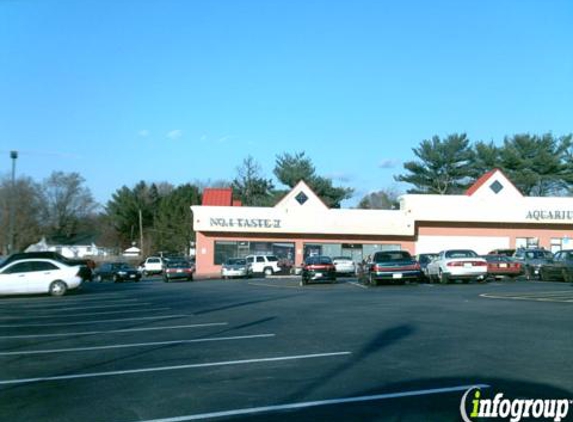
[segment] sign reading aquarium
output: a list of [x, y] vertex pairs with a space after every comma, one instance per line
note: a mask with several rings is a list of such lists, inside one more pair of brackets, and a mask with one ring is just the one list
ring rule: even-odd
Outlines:
[[527, 212], [526, 219], [531, 220], [541, 221], [548, 220], [552, 220], [573, 221], [573, 210], [531, 210]]
[[274, 229], [278, 229], [282, 228], [282, 219], [260, 219], [248, 218], [250, 219], [242, 218], [210, 218], [210, 227], [217, 227], [240, 228], [253, 228]]

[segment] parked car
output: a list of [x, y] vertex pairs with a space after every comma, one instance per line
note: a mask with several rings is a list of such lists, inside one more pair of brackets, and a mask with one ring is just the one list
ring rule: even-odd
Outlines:
[[10, 263], [21, 260], [40, 258], [43, 259], [49, 259], [57, 261], [70, 266], [82, 266], [82, 272], [81, 276], [83, 281], [91, 281], [93, 277], [93, 271], [96, 265], [94, 261], [90, 259], [74, 259], [66, 257], [57, 252], [51, 251], [40, 251], [36, 252], [29, 252], [15, 253], [10, 255], [0, 263], [0, 269]]
[[144, 277], [155, 274], [160, 274], [163, 272], [163, 268], [165, 261], [160, 257], [152, 256], [147, 258], [144, 262], [143, 261], [137, 269], [142, 273]]
[[301, 282], [304, 286], [312, 281], [321, 281], [326, 280], [333, 283], [336, 282], [336, 269], [331, 257], [316, 255], [307, 257], [303, 265], [301, 277]]
[[166, 261], [163, 271], [163, 278], [164, 282], [169, 282], [176, 279], [185, 279], [189, 281], [193, 280], [193, 275], [195, 271], [195, 264], [188, 260], [180, 259], [171, 259]]
[[253, 273], [265, 274], [263, 275], [268, 276], [282, 272], [278, 264], [279, 260], [276, 256], [272, 255], [247, 255], [246, 258], [247, 262], [251, 267]]
[[10, 262], [0, 268], [0, 294], [33, 294], [48, 293], [54, 296], [62, 296], [69, 290], [78, 288], [82, 283], [82, 273], [86, 267], [82, 265], [68, 265], [53, 259], [32, 258], [30, 259], [21, 259]]
[[376, 286], [381, 281], [389, 281], [398, 284], [403, 284], [406, 280], [415, 281], [419, 281], [422, 276], [419, 263], [412, 257], [408, 251], [397, 250], [393, 251], [384, 251], [376, 252], [372, 258], [372, 260], [367, 266], [364, 275], [369, 285]]
[[250, 265], [245, 258], [230, 258], [222, 265], [221, 270], [221, 275], [224, 279], [237, 277], [241, 277], [248, 278], [252, 276], [252, 269]]
[[139, 282], [141, 278], [141, 273], [134, 267], [124, 262], [110, 262], [106, 263], [102, 263], [99, 267], [97, 267], [94, 273], [94, 279], [99, 282], [102, 282], [106, 280], [112, 280], [116, 283], [130, 280], [132, 281]]
[[505, 255], [497, 255], [489, 254], [482, 257], [487, 261], [487, 267], [488, 275], [493, 278], [501, 278], [506, 277], [515, 278], [523, 274], [523, 269], [521, 263]]
[[502, 255], [506, 256], [511, 257], [513, 256], [516, 250], [515, 249], [511, 249], [507, 248], [509, 249], [495, 249], [489, 252], [488, 251], [488, 255]]
[[555, 253], [553, 260], [551, 263], [540, 264], [539, 272], [540, 279], [544, 281], [558, 281], [562, 280], [566, 282], [573, 282], [573, 250], [562, 250]]
[[423, 253], [415, 256], [415, 258], [419, 264], [424, 278], [425, 280], [429, 280], [429, 277], [427, 275], [427, 265], [434, 259], [438, 256], [438, 253]]
[[427, 273], [431, 281], [438, 281], [444, 284], [457, 280], [460, 280], [466, 283], [470, 281], [481, 281], [486, 279], [488, 267], [486, 260], [478, 255], [475, 251], [466, 249], [453, 249], [441, 251], [438, 256], [427, 265]]
[[338, 257], [333, 257], [332, 260], [336, 270], [337, 275], [341, 275], [352, 276], [356, 274], [357, 268], [355, 263], [351, 257], [340, 256]]
[[524, 274], [527, 280], [539, 279], [540, 277], [539, 270], [542, 265], [548, 264], [553, 262], [553, 254], [548, 250], [541, 248], [524, 248], [520, 249], [517, 249], [514, 255], [514, 259], [518, 260], [522, 265], [524, 270]]

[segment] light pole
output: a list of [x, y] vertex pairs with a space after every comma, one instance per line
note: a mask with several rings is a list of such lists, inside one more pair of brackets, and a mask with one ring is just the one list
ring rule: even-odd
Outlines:
[[15, 207], [16, 197], [15, 180], [16, 160], [18, 157], [18, 151], [10, 151], [10, 157], [12, 160], [12, 176], [11, 183], [10, 206], [9, 229], [9, 244], [8, 253], [11, 254], [14, 252], [14, 224], [15, 218], [14, 219], [15, 210], [14, 212]]

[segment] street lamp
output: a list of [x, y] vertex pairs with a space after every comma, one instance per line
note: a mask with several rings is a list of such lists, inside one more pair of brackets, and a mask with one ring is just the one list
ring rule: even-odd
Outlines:
[[9, 244], [8, 253], [10, 254], [14, 252], [14, 220], [16, 196], [15, 181], [16, 160], [18, 157], [18, 151], [10, 151], [10, 157], [12, 160], [12, 175], [11, 184], [10, 207], [9, 230]]

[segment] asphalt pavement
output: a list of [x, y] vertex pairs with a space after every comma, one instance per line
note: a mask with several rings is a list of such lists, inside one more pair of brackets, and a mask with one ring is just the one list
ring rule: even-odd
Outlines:
[[[479, 386], [484, 398], [500, 393], [509, 398], [573, 399], [573, 377], [571, 366], [573, 306], [573, 286], [565, 283], [513, 282], [461, 285], [436, 285], [416, 284], [368, 288], [351, 279], [302, 287], [294, 277], [264, 279], [162, 283], [159, 279], [147, 279], [137, 283], [87, 283], [81, 291], [59, 298], [41, 296], [0, 298], [0, 400], [3, 421], [64, 421], [107, 422], [216, 420], [289, 421], [460, 421], [460, 401], [471, 386]], [[573, 408], [566, 419], [573, 421]]]

